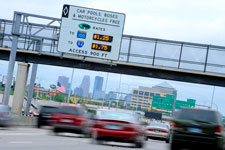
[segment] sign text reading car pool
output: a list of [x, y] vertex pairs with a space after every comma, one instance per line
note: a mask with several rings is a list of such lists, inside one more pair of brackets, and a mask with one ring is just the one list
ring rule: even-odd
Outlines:
[[124, 24], [125, 18], [125, 14], [112, 12], [93, 9], [87, 8], [68, 5], [64, 5], [63, 7], [61, 28], [58, 47], [58, 51], [78, 55], [85, 56], [94, 57], [111, 60], [118, 60]]

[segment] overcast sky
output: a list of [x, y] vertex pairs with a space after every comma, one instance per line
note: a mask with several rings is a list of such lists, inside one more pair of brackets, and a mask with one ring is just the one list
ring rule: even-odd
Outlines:
[[[18, 11], [59, 18], [61, 17], [62, 8], [63, 4], [67, 4], [117, 12], [125, 13], [126, 17], [124, 30], [124, 34], [172, 40], [217, 45], [225, 46], [224, 42], [225, 32], [225, 0], [143, 0], [113, 0], [109, 1], [103, 0], [85, 0], [81, 1], [75, 0], [41, 0], [37, 1], [25, 0], [0, 0], [1, 4], [0, 14], [0, 18], [12, 20], [13, 14], [14, 11]], [[171, 81], [166, 81], [178, 90], [178, 99], [185, 100], [189, 98], [197, 99], [197, 102], [204, 105], [210, 105], [212, 97], [213, 86], [211, 86]], [[120, 75], [110, 73], [107, 86], [107, 90], [123, 90], [123, 92], [129, 91], [134, 87], [142, 85], [151, 87], [164, 81], [165, 80], [121, 75], [121, 85], [119, 86]], [[59, 75], [71, 76], [72, 69], [59, 67], [38, 65], [37, 82], [41, 82], [45, 86], [56, 82]], [[91, 78], [91, 86], [92, 88], [95, 75], [103, 76], [106, 80], [107, 73], [106, 73], [75, 69], [73, 87], [79, 86], [84, 75], [90, 74]], [[223, 95], [225, 92], [225, 88], [217, 87], [215, 89], [214, 103], [215, 102], [214, 108], [218, 106], [220, 111], [225, 115], [225, 99]], [[8, 62], [0, 61], [0, 74], [6, 75]]]

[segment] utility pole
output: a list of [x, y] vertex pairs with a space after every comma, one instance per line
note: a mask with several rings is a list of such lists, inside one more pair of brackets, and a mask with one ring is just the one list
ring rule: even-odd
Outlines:
[[74, 73], [74, 67], [72, 70], [71, 80], [69, 88], [68, 98], [67, 99], [67, 103], [71, 102], [70, 101], [71, 91], [72, 84]]
[[104, 105], [105, 95], [106, 97], [106, 91], [108, 79], [109, 73], [107, 72], [106, 84], [105, 87], [103, 100], [102, 105], [102, 109]]
[[[119, 93], [118, 96], [120, 100], [120, 93], [121, 81], [121, 73], [120, 75], [119, 88]], [[118, 108], [118, 101], [119, 103], [118, 99], [116, 105], [116, 111]]]
[[213, 103], [214, 98], [215, 86], [213, 86], [213, 91], [211, 100], [211, 104], [210, 108], [212, 109]]

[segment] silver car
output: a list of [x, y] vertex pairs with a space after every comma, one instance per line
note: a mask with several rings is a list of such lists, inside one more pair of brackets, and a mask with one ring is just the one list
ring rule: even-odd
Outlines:
[[10, 108], [8, 106], [0, 104], [0, 127], [8, 127], [10, 123]]
[[146, 132], [145, 131], [146, 136], [146, 140], [150, 139], [154, 139], [165, 140], [167, 144], [168, 142], [169, 144], [169, 134], [170, 128], [169, 130], [169, 125], [165, 123], [153, 121], [151, 121], [149, 125], [147, 125], [145, 130]]

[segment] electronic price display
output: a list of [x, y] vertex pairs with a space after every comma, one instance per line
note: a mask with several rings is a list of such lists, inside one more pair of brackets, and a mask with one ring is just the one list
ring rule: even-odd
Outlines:
[[94, 34], [93, 35], [93, 40], [95, 40], [107, 42], [112, 42], [113, 38], [113, 36], [106, 35]]
[[102, 44], [92, 43], [92, 49], [94, 50], [98, 50], [107, 52], [111, 52], [111, 46]]
[[121, 44], [124, 25], [125, 19], [125, 14], [121, 13], [100, 10], [89, 8], [68, 5], [64, 5], [62, 13], [62, 20], [60, 28], [60, 33], [59, 37], [58, 50], [60, 52], [72, 54], [81, 56], [94, 57], [110, 60], [118, 60]]

